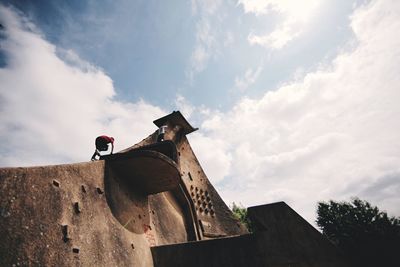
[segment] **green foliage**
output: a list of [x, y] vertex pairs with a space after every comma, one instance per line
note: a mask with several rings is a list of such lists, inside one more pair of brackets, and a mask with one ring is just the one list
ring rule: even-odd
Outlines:
[[365, 201], [356, 198], [349, 202], [339, 202], [331, 201], [318, 203], [316, 224], [321, 228], [324, 235], [340, 248], [352, 261], [355, 266], [400, 266], [400, 260], [399, 256], [400, 248], [400, 219], [393, 217], [389, 217], [386, 212], [382, 212], [376, 207]]
[[231, 206], [231, 209], [235, 217], [241, 222], [245, 225], [249, 232], [253, 232], [252, 229], [250, 219], [248, 218], [247, 209], [241, 205], [237, 205], [234, 201]]

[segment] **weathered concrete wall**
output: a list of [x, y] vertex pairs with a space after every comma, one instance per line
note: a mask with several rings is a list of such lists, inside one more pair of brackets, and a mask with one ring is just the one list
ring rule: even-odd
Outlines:
[[153, 260], [156, 267], [199, 266], [238, 266], [242, 267], [249, 266], [280, 267], [344, 267], [348, 266], [339, 251], [315, 229], [288, 206], [282, 202], [251, 208], [249, 211], [260, 231], [253, 234], [196, 242], [164, 246], [152, 247]]
[[149, 246], [186, 242], [197, 239], [193, 231], [192, 219], [187, 214], [183, 194], [179, 189], [146, 196], [139, 188], [132, 188], [104, 161], [87, 163], [26, 168], [6, 168], [0, 170], [0, 235], [5, 237], [0, 241], [0, 267], [20, 263], [21, 265], [32, 264], [63, 266], [77, 265], [82, 266], [153, 266]]
[[175, 243], [188, 241], [186, 225], [181, 205], [177, 200], [172, 192], [166, 192], [150, 195], [145, 195], [140, 189], [136, 190], [129, 185], [120, 177], [114, 173], [112, 168], [106, 168], [105, 187], [106, 199], [113, 215], [120, 223], [123, 227], [134, 233], [144, 235], [150, 246]]
[[[103, 161], [87, 163], [27, 168], [10, 168], [0, 169], [0, 206], [1, 210], [0, 225], [0, 266], [12, 266], [13, 264], [23, 266], [152, 266], [152, 260], [147, 239], [144, 234], [132, 232], [124, 228], [112, 214], [106, 200], [104, 184], [105, 165]], [[146, 221], [146, 217], [140, 220]]]
[[[230, 236], [249, 233], [246, 228], [239, 220], [233, 216], [232, 212], [219, 195], [209, 180], [201, 166], [190, 145], [186, 136], [181, 134], [174, 125], [169, 125], [164, 138], [174, 142], [177, 148], [178, 156], [177, 162], [180, 168], [183, 185], [188, 193], [194, 214], [193, 218], [198, 225], [200, 233], [199, 239], [206, 239]], [[124, 152], [155, 143], [157, 139], [157, 132], [154, 133], [139, 143], [128, 149], [124, 150]]]
[[248, 233], [244, 225], [237, 220], [233, 215], [231, 211], [219, 195], [213, 186], [210, 182], [198, 161], [185, 135], [183, 136], [177, 144], [178, 153], [180, 160], [180, 166], [182, 179], [189, 193], [194, 205], [197, 217], [200, 223], [200, 228], [202, 229], [203, 239], [236, 235]]

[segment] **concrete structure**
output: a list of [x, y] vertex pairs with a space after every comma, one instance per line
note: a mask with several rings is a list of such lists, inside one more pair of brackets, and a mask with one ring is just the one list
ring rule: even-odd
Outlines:
[[124, 151], [108, 156], [103, 156], [99, 161], [73, 164], [23, 168], [0, 168], [0, 266], [237, 266], [346, 266], [336, 249], [318, 232], [284, 203], [251, 208], [249, 212], [258, 231], [251, 235], [233, 215], [209, 181], [190, 146], [186, 136], [195, 130], [179, 112], [174, 112], [153, 122], [159, 127], [166, 126], [162, 142], [158, 142], [158, 130], [140, 142]]

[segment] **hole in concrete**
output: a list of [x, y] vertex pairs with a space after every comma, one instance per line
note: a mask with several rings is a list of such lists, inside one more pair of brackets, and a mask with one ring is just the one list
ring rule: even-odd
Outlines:
[[208, 205], [208, 208], [211, 208], [213, 206], [212, 203], [208, 203], [207, 207]]
[[178, 154], [179, 157], [181, 155], [179, 151]]
[[140, 219], [143, 217], [139, 214], [138, 217]]
[[193, 179], [190, 172], [188, 172], [188, 176], [191, 181], [193, 181]]
[[86, 193], [87, 191], [85, 185], [81, 185], [81, 189], [83, 193]]
[[209, 194], [207, 190], [205, 192], [206, 197], [207, 196], [209, 195]]
[[215, 213], [213, 209], [211, 209], [210, 212], [211, 215], [213, 216]]
[[200, 194], [203, 194], [203, 190], [201, 188], [200, 190]]
[[131, 243], [131, 248], [134, 249], [135, 249], [134, 245], [135, 244]]
[[98, 187], [97, 186], [96, 190], [98, 194], [103, 194], [104, 193], [102, 189]]
[[198, 199], [197, 203], [200, 207], [201, 204], [201, 201], [199, 200]]
[[208, 215], [209, 211], [206, 207], [204, 211], [206, 215], [207, 213]]
[[202, 200], [205, 200], [205, 196], [203, 194], [201, 197]]
[[196, 198], [199, 199], [200, 199], [200, 195], [198, 194], [196, 194]]
[[68, 242], [66, 241], [70, 240], [70, 238], [68, 234], [68, 225], [61, 225], [62, 229], [63, 239], [64, 242]]
[[75, 247], [72, 249], [73, 252], [78, 254], [80, 252], [79, 248]]
[[206, 200], [208, 202], [212, 201], [211, 200], [210, 197], [207, 197]]
[[192, 192], [191, 191], [191, 195], [194, 199], [195, 194]]
[[200, 214], [201, 213], [203, 212], [203, 208], [201, 206], [199, 209]]
[[195, 191], [198, 192], [198, 187], [195, 187]]
[[52, 182], [55, 187], [59, 187], [60, 186], [60, 182], [54, 179], [53, 182]]
[[79, 202], [75, 202], [74, 205], [74, 209], [77, 214], [81, 212], [81, 208], [79, 204]]
[[194, 188], [192, 184], [190, 187], [191, 192], [192, 191], [193, 191]]

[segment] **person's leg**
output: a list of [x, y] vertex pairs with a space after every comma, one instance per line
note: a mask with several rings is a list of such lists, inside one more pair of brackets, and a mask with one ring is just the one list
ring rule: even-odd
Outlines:
[[100, 158], [100, 154], [98, 150], [99, 149], [96, 149], [92, 157], [91, 156], [91, 161], [95, 161], [96, 160], [96, 156], [99, 156]]

